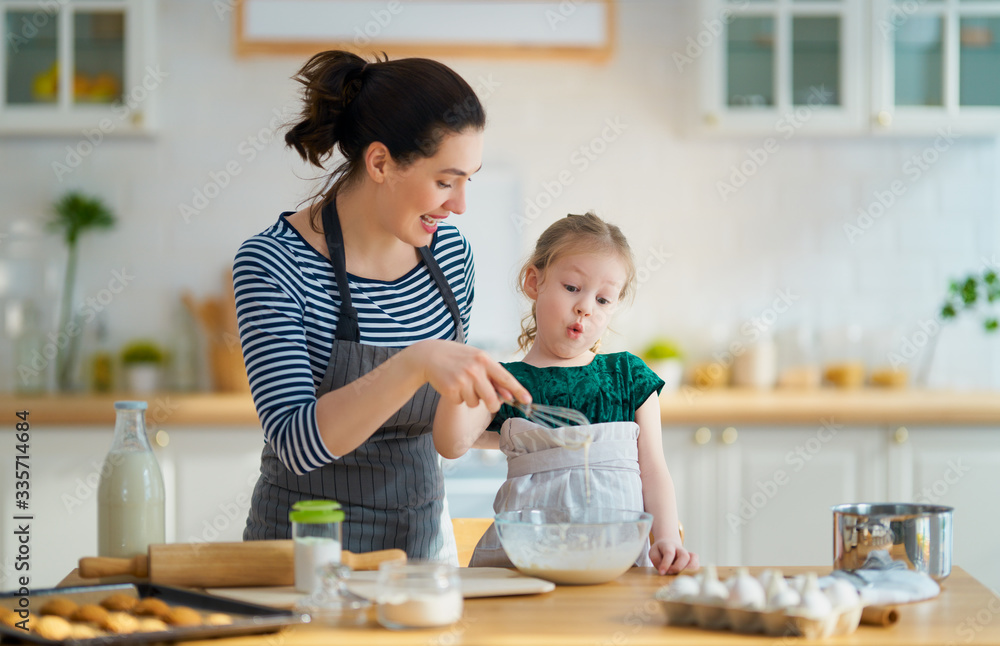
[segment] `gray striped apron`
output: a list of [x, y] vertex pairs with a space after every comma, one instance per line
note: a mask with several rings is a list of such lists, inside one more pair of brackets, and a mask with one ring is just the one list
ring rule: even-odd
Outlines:
[[[446, 552], [445, 536], [451, 536], [450, 527], [442, 528], [444, 497], [443, 476], [431, 432], [439, 394], [425, 383], [402, 408], [390, 417], [366, 442], [334, 462], [300, 476], [282, 465], [269, 443], [265, 443], [261, 459], [261, 473], [253, 492], [244, 540], [282, 539], [292, 537], [288, 514], [293, 502], [305, 499], [333, 499], [342, 503], [346, 516], [342, 527], [344, 548], [356, 553], [393, 548], [403, 549], [411, 559], [436, 559]], [[333, 199], [322, 213], [326, 240], [342, 302], [330, 359], [316, 397], [364, 378], [401, 349], [361, 345], [357, 313], [352, 304], [347, 276], [342, 232]], [[466, 340], [458, 304], [446, 279], [427, 246], [418, 249], [454, 320], [458, 343]]]

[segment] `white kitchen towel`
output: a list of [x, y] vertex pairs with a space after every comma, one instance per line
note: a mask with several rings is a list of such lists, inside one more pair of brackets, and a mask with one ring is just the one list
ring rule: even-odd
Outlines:
[[[591, 507], [643, 511], [642, 486], [639, 471], [637, 441], [640, 427], [634, 422], [610, 422], [558, 429], [548, 429], [522, 418], [509, 418], [501, 427], [500, 447], [508, 458], [508, 475], [497, 494], [494, 504], [494, 512], [539, 508], [571, 509]], [[491, 525], [478, 544], [470, 562], [471, 566], [513, 567], [497, 537], [495, 527]], [[635, 565], [650, 566], [648, 538]], [[591, 437], [589, 446], [584, 450], [581, 439]], [[587, 471], [589, 471], [589, 501], [588, 496]]]
[[834, 578], [842, 578], [852, 583], [859, 591], [864, 606], [911, 603], [936, 597], [940, 592], [940, 585], [926, 574], [906, 569], [859, 569], [849, 572], [835, 571], [830, 575], [819, 579], [820, 588], [826, 587]]

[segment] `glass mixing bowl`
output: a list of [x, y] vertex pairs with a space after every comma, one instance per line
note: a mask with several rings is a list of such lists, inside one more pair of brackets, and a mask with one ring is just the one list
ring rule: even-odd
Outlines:
[[589, 508], [585, 509], [530, 509], [502, 512], [496, 515], [495, 524], [500, 542], [512, 563], [524, 574], [548, 580], [558, 584], [590, 584], [603, 583], [615, 579], [631, 567], [640, 553], [649, 534], [653, 516], [647, 512]]

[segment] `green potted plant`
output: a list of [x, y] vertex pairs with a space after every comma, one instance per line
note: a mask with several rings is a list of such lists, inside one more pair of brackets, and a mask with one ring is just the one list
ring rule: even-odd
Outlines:
[[[988, 334], [996, 332], [1000, 326], [996, 310], [1000, 297], [1000, 281], [996, 269], [988, 265], [979, 272], [972, 272], [962, 279], [952, 280], [949, 284], [945, 299], [941, 306], [940, 315], [942, 322], [954, 321], [962, 312], [978, 312], [982, 317], [983, 330]], [[929, 371], [935, 352], [938, 338], [938, 334], [929, 334], [926, 352], [916, 382], [920, 385], [926, 385]]]
[[76, 273], [78, 261], [78, 243], [81, 236], [87, 231], [112, 228], [115, 223], [115, 216], [99, 198], [91, 198], [79, 192], [71, 191], [62, 196], [53, 206], [53, 216], [47, 223], [49, 230], [61, 234], [67, 246], [68, 253], [59, 312], [59, 327], [57, 334], [67, 336], [66, 344], [60, 344], [56, 357], [56, 377], [59, 390], [71, 390], [79, 340], [82, 331], [74, 311], [74, 294]]
[[166, 355], [159, 345], [150, 340], [138, 339], [130, 342], [123, 347], [121, 357], [128, 391], [138, 393], [150, 393], [160, 390], [163, 367], [166, 360]]
[[657, 374], [665, 382], [664, 391], [675, 391], [679, 389], [683, 373], [683, 355], [676, 343], [664, 337], [660, 337], [653, 340], [642, 353], [641, 357]]

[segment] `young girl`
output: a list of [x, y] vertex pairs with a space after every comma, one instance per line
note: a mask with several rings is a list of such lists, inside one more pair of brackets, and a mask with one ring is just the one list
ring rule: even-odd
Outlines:
[[[663, 457], [658, 394], [664, 383], [637, 357], [629, 353], [596, 354], [600, 340], [620, 302], [634, 291], [635, 273], [631, 250], [621, 230], [591, 214], [570, 215], [554, 223], [541, 235], [530, 258], [519, 274], [521, 291], [532, 301], [531, 313], [523, 320], [519, 346], [527, 351], [523, 361], [503, 365], [530, 392], [534, 403], [569, 407], [585, 413], [592, 426], [553, 432], [530, 422], [506, 403], [495, 416], [481, 403], [476, 408], [442, 399], [436, 412], [433, 433], [436, 448], [444, 457], [455, 458], [465, 453], [486, 429], [500, 432], [499, 446], [508, 455], [508, 477], [494, 503], [495, 511], [541, 507], [582, 507], [588, 505], [649, 511], [654, 516], [651, 545], [635, 564], [656, 567], [662, 575], [698, 567], [698, 556], [684, 549], [680, 536], [673, 485]], [[477, 547], [470, 565], [510, 566], [492, 526]], [[585, 432], [593, 438], [588, 461], [583, 452], [561, 448]]]

